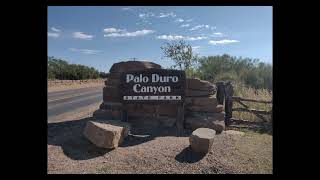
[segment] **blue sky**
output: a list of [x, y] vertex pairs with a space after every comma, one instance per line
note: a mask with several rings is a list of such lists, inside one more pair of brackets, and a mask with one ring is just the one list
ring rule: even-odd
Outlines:
[[200, 56], [219, 55], [226, 53], [234, 56], [238, 56], [256, 58], [263, 62], [272, 63], [272, 7], [260, 6], [249, 6], [245, 7], [237, 6], [204, 7], [198, 6], [156, 6], [152, 7], [144, 6], [111, 6], [107, 7], [99, 6], [71, 6], [67, 7], [59, 6], [58, 7], [48, 6], [48, 55], [64, 59], [71, 63], [81, 64], [94, 67], [100, 71], [108, 72], [113, 63], [134, 58], [138, 60], [147, 60], [155, 62], [166, 68], [174, 64], [164, 57], [160, 48], [165, 42], [169, 42], [175, 40], [184, 40], [193, 46], [193, 51]]

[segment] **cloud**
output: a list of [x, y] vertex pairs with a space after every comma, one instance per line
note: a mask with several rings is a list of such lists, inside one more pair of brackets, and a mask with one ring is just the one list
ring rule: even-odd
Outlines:
[[194, 20], [193, 19], [190, 19], [186, 20], [186, 22], [190, 22]]
[[176, 15], [172, 12], [168, 13], [160, 13], [159, 17], [158, 15], [157, 17], [161, 18], [170, 17], [176, 17]]
[[236, 43], [241, 41], [236, 40], [222, 39], [224, 40], [213, 41], [215, 40], [211, 40], [210, 39], [209, 44], [216, 45], [223, 44], [221, 45], [225, 44]]
[[81, 49], [71, 48], [68, 50], [75, 52], [79, 52], [85, 54], [96, 54], [102, 51], [98, 50], [94, 50], [86, 49]]
[[184, 22], [184, 20], [180, 18], [178, 18], [178, 20], [177, 18], [175, 22]]
[[206, 39], [208, 38], [204, 36], [192, 37], [187, 36], [175, 35], [160, 35], [162, 36], [157, 36], [157, 39], [167, 40], [171, 41], [172, 40], [180, 40], [193, 41]]
[[153, 14], [155, 13], [143, 13], [139, 14], [139, 17], [143, 19], [150, 17], [156, 16]]
[[189, 29], [190, 31], [199, 30], [197, 29], [207, 28], [207, 29], [211, 27], [208, 25], [196, 25], [198, 26], [194, 26], [194, 27]]
[[198, 40], [203, 40], [208, 38], [203, 36], [199, 36], [197, 37], [186, 37], [185, 40], [193, 41]]
[[214, 33], [214, 35], [222, 36], [223, 34], [221, 32], [218, 32]]
[[87, 40], [91, 40], [94, 36], [93, 35], [89, 35], [85, 34], [82, 32], [74, 32], [73, 35], [74, 38]]
[[189, 24], [183, 24], [179, 27], [189, 27], [191, 25]]
[[179, 40], [185, 38], [183, 36], [175, 35], [160, 35], [162, 36], [157, 36], [157, 39], [168, 40]]
[[56, 32], [60, 32], [62, 31], [54, 27], [51, 27], [51, 30]]
[[123, 32], [127, 31], [125, 29], [121, 29], [111, 28], [105, 28], [103, 31], [106, 33], [112, 33]]
[[153, 30], [142, 29], [144, 30], [140, 30], [132, 32], [125, 32], [115, 33], [105, 34], [104, 37], [131, 37], [142, 36], [156, 32]]
[[48, 32], [48, 37], [51, 37], [56, 38], [60, 36], [60, 34], [58, 33]]
[[223, 37], [226, 36], [222, 33], [220, 32], [216, 32], [212, 34], [211, 33], [210, 37]]

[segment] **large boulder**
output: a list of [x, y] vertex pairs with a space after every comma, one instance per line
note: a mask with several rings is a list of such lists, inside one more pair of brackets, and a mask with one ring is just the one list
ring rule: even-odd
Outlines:
[[192, 134], [189, 138], [189, 140], [192, 151], [199, 153], [203, 153], [205, 154], [211, 151], [211, 150], [216, 132], [214, 130], [206, 128], [199, 128], [192, 132]]
[[127, 123], [116, 121], [100, 122], [88, 121], [83, 133], [84, 135], [87, 139], [98, 147], [104, 148], [108, 148], [112, 149], [117, 147], [122, 143], [124, 138], [128, 135], [130, 129], [130, 125]]
[[216, 86], [213, 84], [207, 81], [201, 80], [197, 78], [192, 78], [194, 79], [187, 79], [186, 81], [187, 89], [197, 90], [212, 91], [215, 93], [216, 91]]
[[223, 105], [219, 105], [215, 106], [189, 106], [185, 108], [190, 111], [201, 112], [219, 113], [223, 111]]
[[124, 61], [126, 62], [121, 62], [113, 64], [111, 68], [110, 69], [110, 73], [119, 73], [129, 71], [136, 71], [141, 70], [154, 68], [157, 69], [161, 69], [161, 66], [158, 64], [152, 62], [144, 61]]

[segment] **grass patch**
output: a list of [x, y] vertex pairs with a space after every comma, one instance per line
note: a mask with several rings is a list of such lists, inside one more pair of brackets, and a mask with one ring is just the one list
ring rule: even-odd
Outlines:
[[[262, 100], [271, 101], [272, 99], [272, 91], [265, 89], [256, 89], [244, 86], [244, 85], [239, 84], [235, 84], [234, 87], [234, 96], [238, 96], [240, 97], [258, 100]], [[248, 112], [233, 112], [233, 117], [239, 119], [247, 120], [252, 121], [261, 121], [261, 119], [257, 117], [253, 114]], [[270, 111], [272, 110], [272, 104], [268, 104], [251, 102], [242, 102], [245, 104], [251, 109], [263, 110]], [[233, 108], [236, 108], [243, 107], [242, 105], [234, 101]], [[264, 115], [265, 118], [270, 122], [272, 121], [271, 116], [272, 115]]]

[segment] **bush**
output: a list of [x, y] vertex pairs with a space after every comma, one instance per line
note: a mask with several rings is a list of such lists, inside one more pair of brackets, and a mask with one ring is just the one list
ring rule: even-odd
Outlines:
[[92, 79], [96, 79], [100, 77], [99, 75], [100, 75], [98, 71], [92, 67], [88, 67], [83, 65], [73, 64], [69, 64], [66, 61], [52, 57], [48, 57], [48, 69], [47, 67], [48, 73], [48, 79], [70, 80], [75, 80]]
[[260, 64], [258, 59], [254, 59], [246, 58], [238, 57], [240, 58], [230, 56], [226, 54], [223, 55], [203, 57], [198, 59], [198, 63], [199, 63], [196, 75], [199, 78], [213, 82], [230, 80], [231, 81], [242, 83], [247, 86], [260, 89], [261, 88], [272, 90], [272, 65], [260, 62]]

